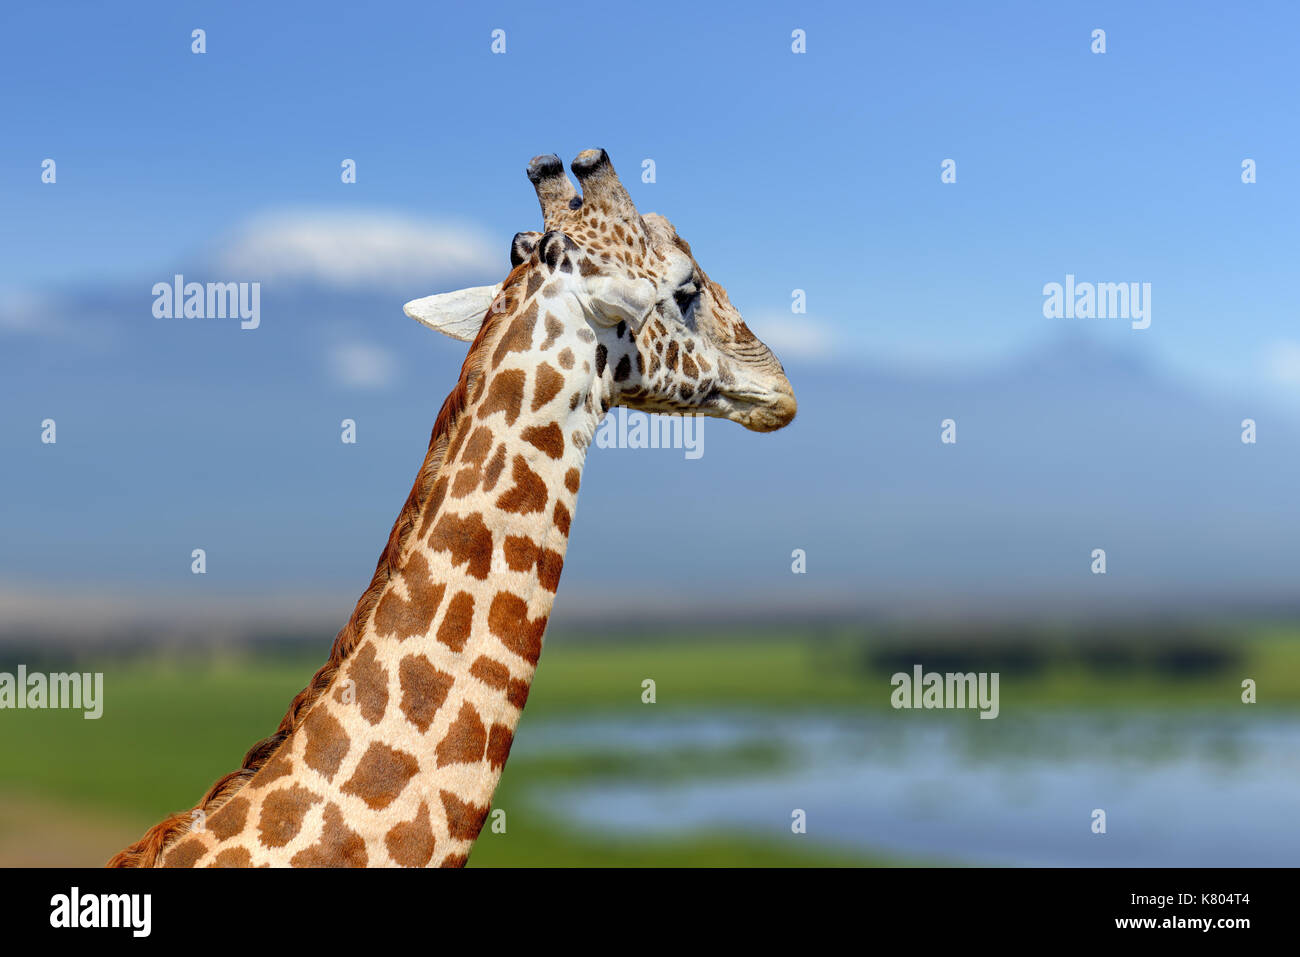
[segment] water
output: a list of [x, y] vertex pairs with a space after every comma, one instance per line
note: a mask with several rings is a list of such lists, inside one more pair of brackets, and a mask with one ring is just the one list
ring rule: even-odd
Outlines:
[[[1060, 714], [980, 720], [970, 713], [899, 713], [853, 716], [783, 716], [715, 712], [687, 715], [646, 712], [645, 718], [539, 723], [523, 730], [515, 754], [619, 755], [652, 766], [666, 754], [690, 752], [695, 760], [691, 774], [606, 777], [537, 793], [542, 803], [570, 823], [623, 836], [681, 835], [694, 830], [754, 832], [780, 841], [803, 840], [790, 832], [793, 809], [807, 812], [807, 839], [918, 862], [1000, 865], [1227, 866], [1294, 866], [1300, 862], [1300, 717], [1260, 719], [1244, 708], [1240, 713], [1149, 715]], [[769, 759], [747, 767], [725, 760], [741, 748], [770, 750]], [[1106, 834], [1092, 833], [1094, 808], [1106, 812]]]

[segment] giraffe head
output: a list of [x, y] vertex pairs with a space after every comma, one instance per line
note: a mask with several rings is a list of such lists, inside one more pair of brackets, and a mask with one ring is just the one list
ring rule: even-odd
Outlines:
[[[639, 215], [604, 150], [586, 150], [570, 165], [583, 190], [579, 194], [556, 156], [535, 156], [527, 170], [543, 209], [544, 232], [518, 232], [511, 244], [511, 265], [542, 277], [552, 293], [568, 298], [574, 314], [597, 337], [595, 370], [609, 404], [651, 412], [698, 414], [730, 419], [758, 432], [779, 429], [793, 420], [797, 403], [782, 367], [770, 349], [751, 333], [723, 288], [708, 277], [672, 224], [660, 214]], [[501, 283], [428, 297], [406, 304], [406, 314], [457, 339], [473, 340], [489, 308], [501, 306]]]

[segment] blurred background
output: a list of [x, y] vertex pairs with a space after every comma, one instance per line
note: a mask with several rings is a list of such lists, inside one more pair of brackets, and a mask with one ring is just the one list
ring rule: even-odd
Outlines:
[[[593, 449], [539, 673], [495, 804], [507, 810], [507, 833], [484, 833], [470, 864], [1295, 865], [1300, 844], [1292, 819], [1300, 798], [1300, 327], [1294, 285], [1299, 208], [1293, 6], [1163, 3], [768, 5], [738, 13], [669, 1], [655, 6], [373, 3], [342, 16], [313, 5], [198, 4], [6, 9], [0, 39], [0, 207], [0, 672], [103, 672], [104, 712], [0, 710], [0, 864], [99, 864], [168, 812], [188, 807], [274, 725], [319, 664], [369, 579], [466, 350], [403, 317], [404, 301], [504, 276], [512, 234], [541, 224], [524, 166], [533, 154], [606, 147], [640, 210], [665, 213], [788, 371], [801, 405], [794, 425], [770, 436], [707, 420], [698, 459], [679, 449]], [[924, 670], [1000, 673], [1000, 715], [890, 708], [891, 674]], [[152, 286], [179, 274], [198, 282], [260, 282], [260, 321], [156, 318]], [[1078, 281], [1151, 283], [1151, 321], [1044, 318], [1044, 284]], [[600, 531], [632, 511], [644, 534], [633, 551]], [[190, 573], [194, 548], [206, 550], [206, 575]], [[356, 444], [340, 442], [342, 420], [356, 422]]]

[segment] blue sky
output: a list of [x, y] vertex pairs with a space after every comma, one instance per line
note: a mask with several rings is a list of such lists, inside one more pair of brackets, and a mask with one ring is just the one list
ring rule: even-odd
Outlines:
[[[712, 527], [706, 549], [747, 588], [787, 587], [789, 549], [808, 540], [836, 559], [832, 587], [855, 589], [864, 569], [905, 569], [922, 588], [942, 554], [955, 583], [985, 588], [967, 573], [998, 527], [1026, 533], [1001, 553], [1003, 579], [1050, 565], [1063, 588], [1098, 523], [1130, 528], [1159, 490], [1085, 484], [1058, 504], [1050, 491], [1090, 467], [1122, 473], [1145, 452], [1105, 444], [1119, 414], [1167, 416], [1206, 396], [1214, 412], [1187, 411], [1179, 444], [1153, 460], [1173, 483], [1228, 441], [1243, 415], [1261, 415], [1261, 436], [1283, 436], [1300, 419], [1300, 322], [1293, 288], [1300, 217], [1294, 5], [1184, 3], [768, 4], [732, 9], [671, 2], [655, 4], [368, 4], [330, 13], [313, 4], [208, 3], [7, 7], [0, 37], [0, 198], [5, 228], [0, 267], [0, 454], [8, 463], [0, 581], [164, 582], [186, 587], [190, 545], [213, 543], [212, 585], [273, 587], [275, 578], [361, 585], [416, 469], [432, 419], [465, 348], [433, 336], [400, 315], [404, 300], [504, 275], [510, 236], [541, 221], [524, 169], [532, 154], [607, 147], [640, 209], [667, 214], [753, 326], [786, 361], [802, 403], [794, 428], [766, 438], [710, 422], [706, 472], [665, 460], [654, 465], [660, 502]], [[1080, 442], [1031, 488], [1022, 467], [1043, 465], [990, 444], [964, 480], [946, 486], [929, 431], [944, 414], [1015, 415], [962, 378], [1015, 366], [1026, 353], [1067, 374], [1018, 380], [1005, 396], [1069, 413]], [[1225, 530], [1219, 561], [1245, 569], [1290, 567], [1292, 534], [1274, 521], [1296, 461], [1262, 446], [1252, 465], [1224, 460], [1212, 524], [1254, 493], [1252, 524]], [[714, 510], [700, 483], [736, 482], [784, 455], [779, 482], [836, 476], [823, 501], [864, 502], [851, 543], [800, 489], [766, 531]], [[149, 289], [178, 270], [197, 280], [262, 281], [266, 316], [258, 332], [153, 319]], [[1152, 324], [1044, 318], [1042, 286], [1070, 274], [1082, 281], [1151, 283]], [[1163, 544], [1143, 574], [1176, 590], [1204, 585], [1205, 568], [1170, 571], [1201, 539], [1176, 539], [1203, 500], [1192, 488], [1141, 539]], [[573, 575], [597, 588], [609, 556], [578, 544], [584, 522], [617, 520], [623, 497], [593, 481], [576, 520]], [[1078, 397], [1112, 386], [1069, 358], [1088, 337], [1134, 366], [1098, 359], [1125, 391], [1094, 407]], [[862, 373], [920, 377], [870, 392], [905, 408], [856, 406]], [[341, 459], [337, 423], [358, 416], [365, 440]], [[58, 450], [34, 444], [34, 424], [51, 414], [61, 421]], [[876, 513], [880, 462], [904, 505]], [[640, 466], [611, 456], [591, 466], [636, 481]], [[1014, 510], [1030, 493], [1046, 495], [1034, 520]], [[790, 314], [791, 290], [807, 291], [808, 315]], [[1242, 159], [1256, 160], [1258, 183], [1241, 183]], [[742, 498], [761, 511], [766, 490], [746, 486]], [[207, 53], [191, 54], [192, 29], [205, 29]], [[357, 183], [339, 181], [344, 158], [357, 161]], [[807, 54], [790, 52], [793, 29], [806, 30]], [[40, 182], [43, 159], [57, 161], [57, 183]], [[943, 160], [956, 160], [957, 183], [940, 183]], [[1095, 28], [1106, 30], [1106, 54], [1089, 51]], [[704, 578], [676, 567], [659, 584]], [[506, 31], [506, 54], [491, 53], [493, 29]], [[642, 160], [655, 160], [657, 182], [640, 182]], [[1020, 489], [1020, 499], [989, 504], [997, 489]], [[862, 550], [874, 529], [891, 551]]]
[[[1300, 338], [1292, 286], [1298, 199], [1294, 4], [1227, 5], [1206, 3], [762, 4], [735, 11], [673, 2], [657, 4], [369, 4], [328, 15], [312, 4], [147, 4], [9, 8], [0, 49], [6, 80], [0, 177], [10, 236], [0, 268], [0, 287], [9, 290], [164, 272], [180, 253], [207, 246], [267, 209], [375, 209], [474, 227], [502, 247], [514, 231], [538, 223], [522, 167], [533, 153], [606, 146], [628, 180], [647, 156], [657, 161], [658, 182], [631, 186], [639, 205], [668, 213], [748, 314], [786, 316], [792, 288], [809, 291], [809, 337], [890, 360], [953, 363], [1002, 355], [1053, 331], [1040, 312], [1042, 285], [1065, 276], [1153, 283], [1154, 326], [1138, 335], [1096, 321], [1091, 330], [1220, 385], [1300, 389], [1300, 372], [1275, 354]], [[58, 162], [58, 185], [40, 184], [39, 162], [49, 156]], [[358, 184], [339, 184], [341, 159], [358, 161]], [[1240, 184], [1242, 158], [1258, 161], [1258, 184]], [[206, 29], [208, 53], [190, 53], [190, 29]], [[958, 184], [940, 184], [939, 163], [957, 160]], [[790, 53], [790, 31], [807, 30], [808, 54]], [[1090, 53], [1090, 32], [1107, 30], [1107, 53]], [[507, 54], [490, 53], [492, 29], [506, 30]]]

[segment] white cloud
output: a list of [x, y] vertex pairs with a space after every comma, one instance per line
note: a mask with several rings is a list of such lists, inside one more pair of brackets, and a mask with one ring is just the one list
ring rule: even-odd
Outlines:
[[287, 211], [258, 217], [233, 236], [217, 253], [217, 264], [230, 276], [261, 280], [277, 278], [303, 279], [336, 286], [362, 286], [427, 282], [480, 280], [506, 272], [508, 264], [504, 247], [499, 249], [472, 227], [424, 221], [397, 214], [370, 212]]
[[802, 315], [785, 315], [768, 313], [760, 316], [754, 321], [745, 320], [752, 330], [781, 360], [787, 356], [806, 359], [821, 359], [830, 357], [833, 353], [833, 341], [830, 328], [818, 320]]
[[353, 389], [379, 389], [391, 385], [396, 379], [398, 368], [397, 358], [391, 351], [373, 344], [361, 342], [344, 342], [331, 347], [327, 355], [327, 364], [331, 376], [336, 383]]
[[1288, 386], [1300, 386], [1300, 341], [1290, 340], [1282, 340], [1272, 344], [1268, 351], [1266, 362], [1269, 375], [1275, 382]]

